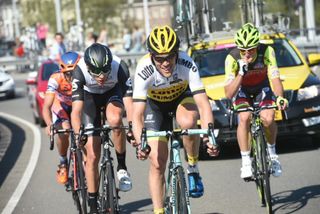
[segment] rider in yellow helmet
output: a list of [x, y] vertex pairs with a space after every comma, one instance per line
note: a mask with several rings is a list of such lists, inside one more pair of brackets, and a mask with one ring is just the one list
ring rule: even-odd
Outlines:
[[[209, 102], [199, 75], [198, 69], [194, 61], [185, 52], [179, 51], [179, 39], [173, 29], [167, 25], [153, 28], [147, 40], [147, 45], [149, 53], [142, 58], [138, 64], [135, 75], [133, 97], [134, 102], [133, 123], [134, 135], [139, 145], [142, 127], [157, 131], [167, 130], [170, 122], [169, 112], [174, 112], [178, 123], [182, 129], [196, 128], [198, 116], [200, 114], [202, 128], [208, 128], [208, 123], [213, 123], [213, 117]], [[150, 154], [145, 153], [138, 149], [138, 159], [146, 159], [148, 156], [150, 160], [149, 183], [150, 191], [154, 209], [154, 213], [164, 213], [164, 189], [165, 181], [164, 177], [168, 155], [168, 147], [166, 138], [152, 138], [147, 141], [151, 149]], [[184, 147], [186, 150], [188, 158], [188, 165], [189, 195], [196, 198], [202, 196], [204, 190], [198, 167], [199, 137], [193, 136], [186, 136], [183, 140]], [[217, 155], [218, 151], [210, 145], [208, 153], [212, 155]]]

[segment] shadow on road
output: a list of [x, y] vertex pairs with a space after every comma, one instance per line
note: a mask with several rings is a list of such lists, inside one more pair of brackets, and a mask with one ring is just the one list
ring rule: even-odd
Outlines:
[[152, 213], [152, 210], [140, 209], [147, 206], [148, 206], [152, 204], [152, 202], [150, 198], [146, 199], [144, 199], [142, 200], [136, 201], [122, 205], [120, 208], [121, 209], [121, 213], [130, 213], [134, 212], [135, 213], [144, 212]]
[[[312, 199], [320, 198], [320, 185], [312, 185], [314, 186], [309, 186], [305, 187], [295, 190], [286, 191], [275, 194], [272, 197], [274, 201], [273, 202], [274, 213], [279, 212], [289, 214], [294, 213], [299, 210], [306, 206], [308, 202]], [[278, 207], [277, 204], [282, 204]]]
[[[10, 141], [10, 142], [6, 142], [7, 144], [8, 143], [8, 147], [0, 163], [0, 188], [11, 170], [15, 164], [22, 150], [25, 139], [26, 138], [24, 130], [22, 129], [18, 126], [5, 119], [0, 117], [0, 122], [4, 125], [11, 131], [12, 135]], [[0, 129], [0, 135], [1, 135], [5, 134]], [[5, 143], [1, 142], [1, 137], [0, 139], [0, 143]]]

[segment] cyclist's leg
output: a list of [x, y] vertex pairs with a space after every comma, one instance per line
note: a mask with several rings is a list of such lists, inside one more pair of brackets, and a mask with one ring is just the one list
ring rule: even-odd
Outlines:
[[[126, 160], [126, 146], [125, 131], [122, 129], [115, 129], [112, 133], [112, 138], [115, 145], [116, 154], [118, 163], [117, 170], [117, 175], [119, 182], [119, 189], [122, 191], [128, 191], [132, 189], [132, 181], [130, 175], [127, 171]], [[124, 123], [122, 123], [124, 108], [122, 96], [118, 87], [115, 88], [108, 92], [108, 96], [107, 101], [106, 114], [107, 120], [109, 125], [114, 126], [120, 126]]]
[[[88, 139], [86, 145], [85, 143], [86, 155], [86, 159], [85, 172], [87, 183], [88, 199], [88, 203], [90, 207], [90, 211], [97, 211], [98, 182], [99, 178], [98, 165], [100, 158], [101, 151], [100, 132], [86, 132]], [[101, 106], [105, 105], [105, 95], [91, 94], [85, 91], [85, 99], [83, 113], [83, 122], [85, 127], [100, 127], [101, 118], [100, 111]]]
[[[162, 138], [148, 138], [148, 144], [151, 148], [151, 151], [149, 155], [150, 162], [149, 175], [149, 189], [153, 204], [154, 212], [155, 213], [164, 208], [165, 181], [165, 174], [166, 166], [168, 155], [168, 147], [166, 138], [162, 137]], [[168, 117], [165, 111], [170, 107], [157, 102], [147, 99], [147, 103], [145, 112], [144, 116], [145, 120], [145, 126], [147, 130], [152, 130], [156, 131], [163, 130], [167, 130], [168, 126], [170, 126]]]
[[[279, 163], [278, 157], [276, 153], [276, 143], [277, 129], [277, 125], [275, 121], [274, 122], [275, 112], [273, 109], [267, 109], [262, 111], [261, 110], [260, 116], [262, 120], [263, 124], [265, 128], [265, 132], [267, 141], [267, 146], [270, 157], [272, 161], [272, 169], [273, 175], [277, 177], [281, 175], [282, 171], [280, 161]], [[267, 86], [262, 89], [264, 96], [260, 96], [262, 97], [260, 101], [260, 106], [270, 105], [274, 104], [276, 99], [272, 91], [271, 90], [270, 86]]]
[[[237, 138], [237, 139], [242, 159], [241, 175], [239, 176], [242, 178], [247, 178], [252, 176], [250, 153], [251, 149], [249, 145], [249, 135], [250, 123], [251, 113], [249, 112], [241, 112], [237, 114], [239, 115], [238, 116]], [[250, 106], [251, 100], [248, 98], [250, 97], [248, 93], [244, 90], [241, 87], [236, 97], [234, 103], [234, 108], [237, 109], [246, 107]]]
[[[66, 183], [68, 179], [67, 158], [67, 152], [69, 145], [69, 134], [60, 134], [58, 135], [57, 144], [57, 149], [58, 149], [60, 164], [59, 162], [57, 173], [57, 181], [60, 183], [64, 184]], [[59, 129], [68, 129], [71, 127], [70, 122], [70, 115], [67, 113], [71, 107], [66, 105], [63, 105], [59, 102], [54, 102], [53, 106], [52, 107], [52, 118], [56, 128]]]
[[[184, 147], [186, 151], [188, 160], [188, 169], [187, 167], [189, 186], [189, 192], [191, 197], [197, 198], [202, 196], [204, 191], [203, 184], [199, 173], [198, 164], [199, 147], [200, 139], [198, 135], [194, 135], [190, 136], [183, 136], [183, 141]], [[177, 121], [181, 128], [184, 129], [196, 128], [197, 120], [199, 116], [198, 112], [197, 107], [192, 97], [186, 95], [179, 104], [177, 108], [176, 115]]]

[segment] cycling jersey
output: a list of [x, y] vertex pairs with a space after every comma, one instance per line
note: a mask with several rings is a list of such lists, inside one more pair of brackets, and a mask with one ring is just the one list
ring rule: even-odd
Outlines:
[[[266, 80], [270, 79], [279, 78], [280, 75], [276, 60], [275, 53], [272, 47], [263, 44], [259, 44], [257, 52], [257, 55], [254, 61], [248, 65], [248, 71], [243, 78], [241, 85], [244, 87], [253, 87], [258, 86]], [[226, 57], [225, 64], [225, 85], [228, 85], [237, 75], [239, 70], [238, 61], [241, 57], [239, 48], [234, 48], [236, 49], [231, 50], [230, 54]]]
[[72, 102], [71, 100], [72, 88], [72, 84], [66, 80], [63, 73], [59, 72], [51, 75], [49, 79], [46, 94], [54, 96], [54, 100], [51, 109], [53, 122], [54, 124], [62, 122], [67, 120], [68, 121], [70, 120], [71, 106]]
[[199, 75], [198, 69], [194, 61], [184, 52], [179, 52], [177, 61], [175, 69], [170, 77], [164, 77], [156, 68], [152, 61], [150, 53], [146, 55], [138, 62], [134, 80], [134, 84], [133, 101], [146, 101], [147, 97], [153, 100], [160, 102], [170, 102], [176, 99], [187, 90], [191, 90], [192, 94], [205, 93], [204, 87]]
[[[72, 90], [72, 101], [76, 101], [79, 100], [84, 101], [83, 116], [83, 122], [86, 127], [99, 127], [101, 124], [101, 107], [105, 107], [111, 102], [115, 102], [119, 103], [123, 105], [123, 97], [132, 96], [132, 85], [129, 71], [127, 66], [124, 61], [117, 57], [118, 56], [113, 55], [113, 60], [111, 64], [112, 69], [106, 80], [102, 86], [98, 85], [97, 81], [89, 73], [86, 65], [83, 58], [79, 60], [76, 68], [73, 73]], [[87, 135], [99, 136], [101, 132], [95, 131], [93, 132], [88, 132]]]

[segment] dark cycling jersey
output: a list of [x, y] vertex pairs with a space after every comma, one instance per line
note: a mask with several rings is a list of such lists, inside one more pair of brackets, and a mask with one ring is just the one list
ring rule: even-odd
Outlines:
[[113, 60], [111, 65], [112, 69], [105, 82], [103, 86], [98, 85], [96, 80], [89, 74], [88, 70], [83, 58], [79, 60], [76, 68], [73, 73], [72, 90], [72, 101], [79, 100], [84, 100], [84, 91], [94, 94], [103, 94], [108, 91], [116, 87], [118, 87], [121, 92], [122, 96], [132, 96], [132, 85], [129, 71], [127, 66], [124, 61], [122, 61], [118, 56], [113, 55]]
[[[102, 86], [98, 85], [97, 81], [89, 74], [88, 70], [83, 58], [79, 61], [76, 68], [73, 73], [72, 92], [72, 102], [79, 101], [77, 100], [84, 101], [83, 118], [82, 117], [85, 127], [100, 127], [101, 123], [101, 107], [105, 107], [111, 102], [117, 102], [123, 105], [122, 97], [132, 96], [132, 85], [129, 71], [127, 66], [124, 61], [117, 57], [118, 56], [113, 55], [113, 60], [111, 65], [112, 69], [105, 82]], [[99, 132], [90, 132], [89, 135], [99, 136]]]

